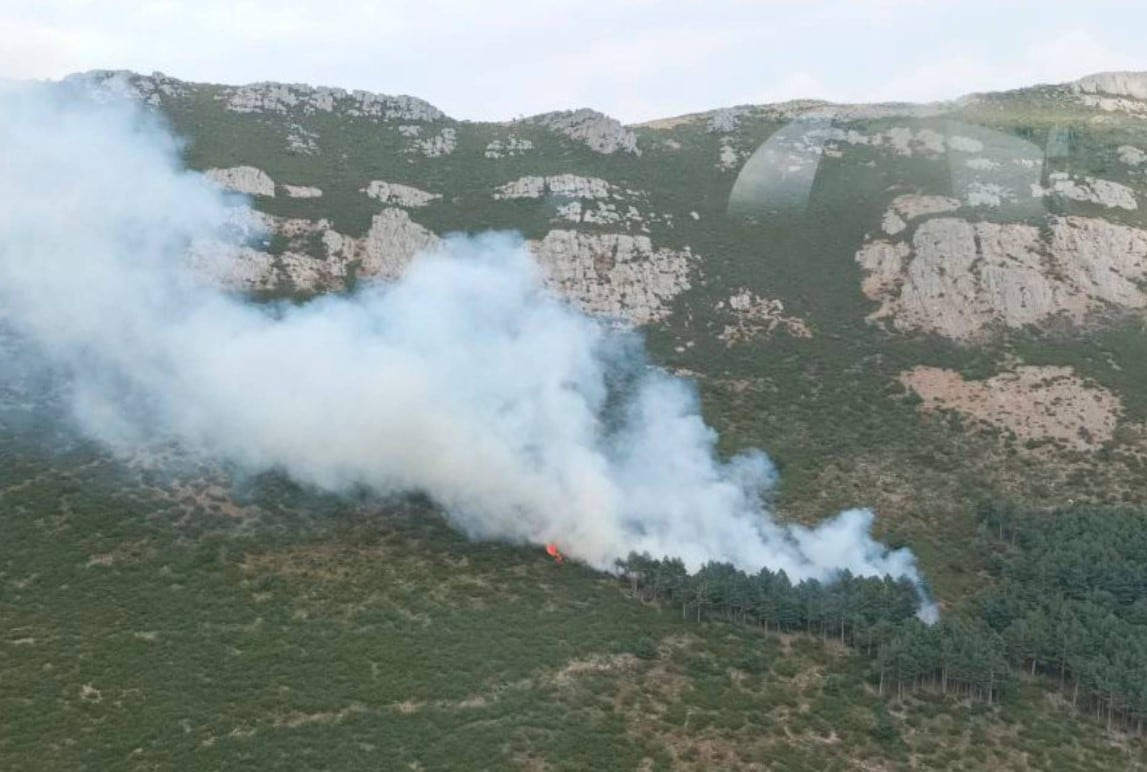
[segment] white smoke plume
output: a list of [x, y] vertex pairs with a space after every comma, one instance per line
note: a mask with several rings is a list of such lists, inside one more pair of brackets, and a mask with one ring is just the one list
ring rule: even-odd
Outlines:
[[870, 537], [871, 511], [849, 510], [813, 529], [776, 523], [761, 501], [776, 475], [765, 454], [753, 450], [723, 462], [715, 452], [715, 433], [702, 422], [693, 388], [642, 361], [639, 342], [571, 309], [544, 289], [535, 263], [518, 239], [501, 234], [448, 240], [440, 252], [417, 258], [401, 281], [298, 306], [256, 305], [213, 289], [188, 269], [188, 252], [236, 236], [236, 205], [198, 175], [180, 168], [177, 144], [150, 119], [124, 104], [105, 105], [40, 87], [0, 95], [0, 318], [37, 346], [68, 377], [74, 415], [87, 433], [114, 447], [170, 436], [189, 449], [255, 471], [278, 469], [303, 483], [334, 492], [363, 487], [383, 493], [424, 492], [439, 504], [458, 527], [477, 538], [559, 544], [566, 553], [603, 569], [632, 551], [681, 557], [692, 570], [709, 560], [729, 561], [746, 570], [784, 569], [792, 579], [831, 579], [838, 571], [919, 578], [911, 552], [888, 549]]

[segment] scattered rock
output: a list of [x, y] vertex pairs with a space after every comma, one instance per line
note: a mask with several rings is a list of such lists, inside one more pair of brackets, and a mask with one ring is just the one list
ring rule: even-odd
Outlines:
[[1105, 389], [1087, 384], [1069, 367], [1020, 366], [1014, 370], [980, 381], [965, 380], [958, 372], [932, 367], [918, 367], [900, 374], [900, 381], [924, 400], [921, 407], [925, 410], [950, 409], [1011, 433], [1022, 442], [1034, 443], [1051, 441], [1076, 451], [1094, 451], [1113, 438], [1118, 419], [1123, 409], [1119, 398]]
[[724, 171], [729, 171], [737, 168], [740, 164], [740, 155], [737, 150], [732, 144], [730, 138], [724, 136], [721, 141], [718, 159], [716, 167]]
[[534, 149], [534, 143], [530, 140], [511, 135], [504, 140], [495, 139], [486, 146], [484, 153], [484, 157], [491, 159], [520, 156]]
[[574, 111], [554, 112], [535, 116], [525, 120], [530, 123], [545, 126], [587, 146], [594, 151], [605, 154], [611, 154], [619, 151], [640, 155], [636, 133], [622, 126], [620, 122], [601, 113], [584, 108]]
[[623, 224], [644, 227], [644, 219], [636, 208], [630, 205], [623, 212], [614, 204], [602, 201], [595, 202], [592, 206], [583, 204], [578, 200], [572, 200], [557, 207], [557, 218], [564, 221], [597, 225], [610, 225]]
[[252, 166], [237, 166], [228, 168], [211, 168], [204, 173], [207, 178], [224, 188], [242, 194], [275, 197], [275, 184], [271, 177], [261, 170]]
[[912, 156], [916, 154], [929, 155], [938, 155], [945, 152], [945, 136], [935, 131], [927, 128], [915, 131], [907, 127], [892, 127], [886, 131], [875, 135], [871, 139], [871, 145], [890, 145], [898, 155], [907, 156]]
[[964, 191], [964, 199], [969, 207], [1000, 207], [1004, 202], [1015, 200], [1015, 196], [1012, 191], [998, 184], [973, 181], [966, 185]]
[[303, 155], [312, 155], [316, 153], [318, 149], [317, 143], [318, 133], [306, 129], [298, 123], [292, 123], [289, 127], [287, 137], [287, 147], [290, 152]]
[[369, 183], [363, 190], [369, 197], [374, 198], [386, 204], [412, 208], [422, 207], [433, 201], [441, 198], [440, 194], [431, 193], [414, 187], [396, 183], [374, 180]]
[[769, 299], [756, 295], [749, 290], [742, 288], [728, 299], [717, 304], [715, 309], [735, 318], [734, 323], [726, 325], [718, 337], [729, 346], [759, 337], [768, 337], [780, 328], [794, 338], [812, 338], [812, 333], [806, 322], [799, 317], [785, 314], [783, 302], [778, 299]]
[[411, 152], [418, 152], [427, 157], [441, 157], [453, 153], [457, 146], [455, 128], [443, 128], [439, 133], [428, 138], [415, 141]]

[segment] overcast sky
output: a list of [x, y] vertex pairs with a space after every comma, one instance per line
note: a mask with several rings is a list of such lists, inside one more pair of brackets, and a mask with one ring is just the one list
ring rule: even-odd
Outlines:
[[1147, 68], [1147, 2], [984, 0], [661, 0], [53, 0], [0, 0], [0, 77], [55, 78], [79, 70], [102, 68], [160, 71], [182, 79], [231, 83], [271, 79], [421, 96], [459, 119], [500, 119], [586, 105], [631, 122], [724, 106], [803, 97], [850, 101], [943, 99], [970, 92], [1073, 79], [1093, 71]]

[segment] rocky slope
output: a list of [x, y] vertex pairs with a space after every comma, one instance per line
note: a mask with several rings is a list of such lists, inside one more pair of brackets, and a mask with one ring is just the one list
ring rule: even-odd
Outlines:
[[[630, 126], [585, 108], [494, 124], [458, 121], [418, 98], [271, 83], [230, 86], [187, 83], [161, 75], [97, 72], [68, 79], [109, 99], [132, 99], [156, 111], [187, 137], [187, 162], [258, 209], [263, 234], [242, 249], [202, 247], [192, 258], [204, 278], [236, 290], [272, 297], [346, 291], [362, 281], [391, 280], [450, 231], [517, 230], [554, 290], [590, 313], [643, 329], [659, 361], [698, 378], [707, 409], [731, 446], [760, 445], [804, 475], [784, 493], [796, 513], [838, 504], [824, 493], [841, 468], [864, 501], [912, 521], [959, 502], [933, 501], [916, 482], [930, 474], [915, 447], [962, 455], [979, 427], [992, 427], [1015, 445], [1048, 436], [1069, 456], [1044, 457], [1043, 498], [1050, 504], [1104, 458], [1112, 473], [1084, 493], [1101, 500], [1147, 490], [1138, 461], [1147, 403], [1142, 387], [1147, 349], [1140, 329], [1147, 296], [1147, 73], [1102, 73], [1073, 82], [927, 105], [841, 105], [809, 101], [739, 106]], [[971, 454], [956, 464], [995, 492], [1029, 496], [1017, 456], [997, 457], [988, 473], [976, 472], [985, 457]], [[904, 483], [867, 484], [875, 447]], [[955, 411], [971, 418], [956, 429], [943, 418]], [[1009, 407], [1026, 401], [1038, 406], [1037, 417]], [[919, 410], [904, 393], [926, 401]]]

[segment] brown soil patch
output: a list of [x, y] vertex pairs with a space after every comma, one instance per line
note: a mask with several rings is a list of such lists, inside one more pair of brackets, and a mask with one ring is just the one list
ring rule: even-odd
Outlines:
[[1046, 367], [1023, 366], [982, 381], [966, 381], [959, 373], [935, 367], [918, 367], [900, 374], [900, 381], [924, 400], [922, 408], [927, 411], [950, 409], [997, 428], [1013, 433], [1019, 441], [1038, 442], [1050, 441], [1068, 450], [1093, 451], [1112, 440], [1122, 407], [1119, 397], [1104, 389], [1087, 384], [1068, 367]]

